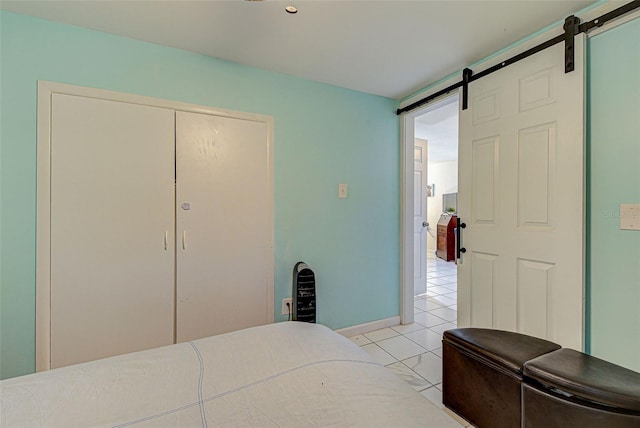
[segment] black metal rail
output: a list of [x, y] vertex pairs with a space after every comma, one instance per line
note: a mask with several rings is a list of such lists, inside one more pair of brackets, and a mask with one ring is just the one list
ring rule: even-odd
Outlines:
[[575, 35], [582, 33], [586, 33], [596, 27], [600, 27], [607, 22], [624, 15], [636, 9], [640, 8], [640, 0], [635, 0], [616, 9], [590, 21], [584, 23], [580, 23], [580, 19], [572, 15], [565, 19], [564, 29], [564, 33], [542, 43], [508, 59], [501, 62], [474, 75], [471, 69], [467, 68], [463, 69], [463, 79], [458, 82], [432, 94], [396, 111], [397, 115], [413, 110], [430, 102], [461, 87], [463, 88], [462, 110], [466, 110], [468, 102], [468, 85], [472, 82], [528, 57], [534, 54], [564, 41], [565, 43], [565, 72], [571, 72], [574, 68], [574, 58], [573, 43]]

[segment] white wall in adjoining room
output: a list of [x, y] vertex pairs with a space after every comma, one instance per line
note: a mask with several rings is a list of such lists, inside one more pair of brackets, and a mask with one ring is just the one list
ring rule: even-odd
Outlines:
[[430, 227], [430, 234], [427, 240], [427, 247], [429, 251], [435, 251], [436, 247], [436, 243], [437, 223], [442, 213], [442, 195], [446, 193], [454, 193], [458, 191], [458, 160], [439, 162], [430, 162], [428, 168], [428, 185], [435, 185], [435, 196], [427, 198], [427, 214]]

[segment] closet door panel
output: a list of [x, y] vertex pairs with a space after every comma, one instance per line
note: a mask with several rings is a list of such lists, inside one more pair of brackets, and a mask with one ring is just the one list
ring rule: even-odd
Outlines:
[[174, 114], [171, 110], [54, 93], [52, 101], [51, 151], [51, 368], [58, 367], [174, 343], [174, 221]]
[[211, 115], [176, 112], [177, 246], [177, 341], [181, 342], [268, 323], [268, 295], [267, 284], [271, 251], [269, 245], [272, 226], [269, 222], [269, 156], [267, 140], [267, 127], [265, 123]]

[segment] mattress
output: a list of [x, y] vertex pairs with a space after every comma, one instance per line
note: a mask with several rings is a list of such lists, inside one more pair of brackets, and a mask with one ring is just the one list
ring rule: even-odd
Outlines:
[[192, 427], [305, 427], [309, 426], [366, 427], [458, 427], [450, 417], [386, 368], [379, 365], [354, 343], [321, 325], [295, 322], [285, 322], [257, 327], [185, 343], [90, 362], [6, 380], [0, 382], [0, 426], [5, 427], [122, 427], [173, 426]]

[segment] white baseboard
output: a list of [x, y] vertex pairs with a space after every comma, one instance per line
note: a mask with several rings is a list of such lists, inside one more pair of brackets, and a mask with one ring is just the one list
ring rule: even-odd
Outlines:
[[400, 317], [398, 316], [388, 318], [374, 321], [366, 323], [340, 329], [334, 330], [338, 333], [346, 337], [351, 337], [357, 335], [392, 326], [396, 326], [400, 324]]

